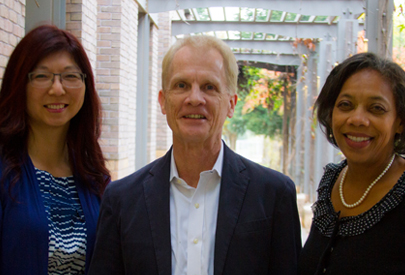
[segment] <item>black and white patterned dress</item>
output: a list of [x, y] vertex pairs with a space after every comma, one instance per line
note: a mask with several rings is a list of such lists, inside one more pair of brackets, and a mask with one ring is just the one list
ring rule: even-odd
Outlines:
[[84, 274], [86, 254], [86, 231], [84, 215], [75, 184], [73, 176], [69, 177], [53, 177], [50, 173], [35, 168], [40, 189], [44, 203], [45, 209], [49, 224], [49, 242], [48, 265], [48, 274]]

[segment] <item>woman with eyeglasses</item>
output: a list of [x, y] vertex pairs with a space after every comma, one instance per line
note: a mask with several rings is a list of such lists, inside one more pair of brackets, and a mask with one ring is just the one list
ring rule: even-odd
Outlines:
[[4, 74], [0, 94], [0, 250], [0, 274], [86, 274], [92, 254], [99, 208], [100, 198], [110, 178], [98, 140], [101, 129], [101, 105], [96, 91], [90, 62], [80, 42], [70, 33], [53, 26], [39, 26], [28, 33], [16, 47], [11, 56]]

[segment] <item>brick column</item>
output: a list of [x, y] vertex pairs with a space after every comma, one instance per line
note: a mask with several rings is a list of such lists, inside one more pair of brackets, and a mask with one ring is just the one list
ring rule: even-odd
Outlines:
[[95, 70], [96, 66], [97, 38], [97, 0], [66, 0], [66, 29], [76, 36], [81, 42], [86, 51], [91, 63], [93, 70]]
[[25, 0], [2, 0], [0, 3], [0, 85], [1, 85], [5, 68], [7, 64], [9, 58], [14, 48], [21, 39], [25, 34]]
[[135, 170], [135, 129], [136, 107], [137, 59], [137, 50], [138, 4], [133, 0], [98, 0], [97, 31], [98, 35], [97, 46], [97, 74], [96, 85], [103, 104], [104, 114], [102, 140], [101, 138], [103, 151], [108, 160], [108, 165], [112, 175], [113, 180], [124, 177]]
[[[170, 12], [162, 12], [164, 13], [159, 13], [158, 18], [159, 31], [158, 36], [159, 43], [158, 50], [158, 85], [160, 91], [162, 85], [161, 81], [162, 65], [163, 58], [172, 43], [171, 29], [171, 25]], [[156, 128], [157, 126], [156, 139], [156, 157], [159, 157], [165, 154], [170, 147], [172, 143], [172, 133], [170, 129], [167, 124], [166, 116], [161, 113], [160, 107], [157, 101], [157, 107], [158, 105]]]
[[156, 26], [152, 24], [150, 34], [150, 43], [149, 64], [150, 68], [149, 73], [149, 110], [148, 119], [149, 123], [148, 130], [148, 163], [156, 159], [156, 145], [157, 123], [157, 116], [160, 111], [160, 107], [158, 110], [158, 93], [160, 89], [158, 78], [159, 80], [158, 69], [159, 66], [158, 61], [158, 30]]

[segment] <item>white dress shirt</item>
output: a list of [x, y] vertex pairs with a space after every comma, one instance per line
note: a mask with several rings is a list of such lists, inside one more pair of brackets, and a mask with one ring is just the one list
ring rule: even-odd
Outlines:
[[170, 183], [170, 218], [172, 261], [172, 275], [212, 275], [214, 270], [214, 258], [215, 238], [220, 188], [221, 174], [223, 162], [223, 145], [221, 141], [221, 150], [214, 166], [212, 170], [201, 172], [197, 188], [191, 187], [182, 179], [179, 176], [172, 152], [171, 158]]

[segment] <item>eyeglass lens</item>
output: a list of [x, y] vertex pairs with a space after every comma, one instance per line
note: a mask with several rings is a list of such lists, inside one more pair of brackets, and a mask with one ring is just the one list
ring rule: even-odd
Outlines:
[[69, 88], [78, 88], [82, 86], [85, 75], [81, 73], [75, 72], [66, 72], [59, 74], [49, 73], [45, 73], [41, 72], [37, 73], [34, 72], [29, 74], [29, 78], [31, 83], [34, 87], [43, 88], [52, 86], [55, 76], [58, 75], [60, 76], [61, 83], [64, 87]]

